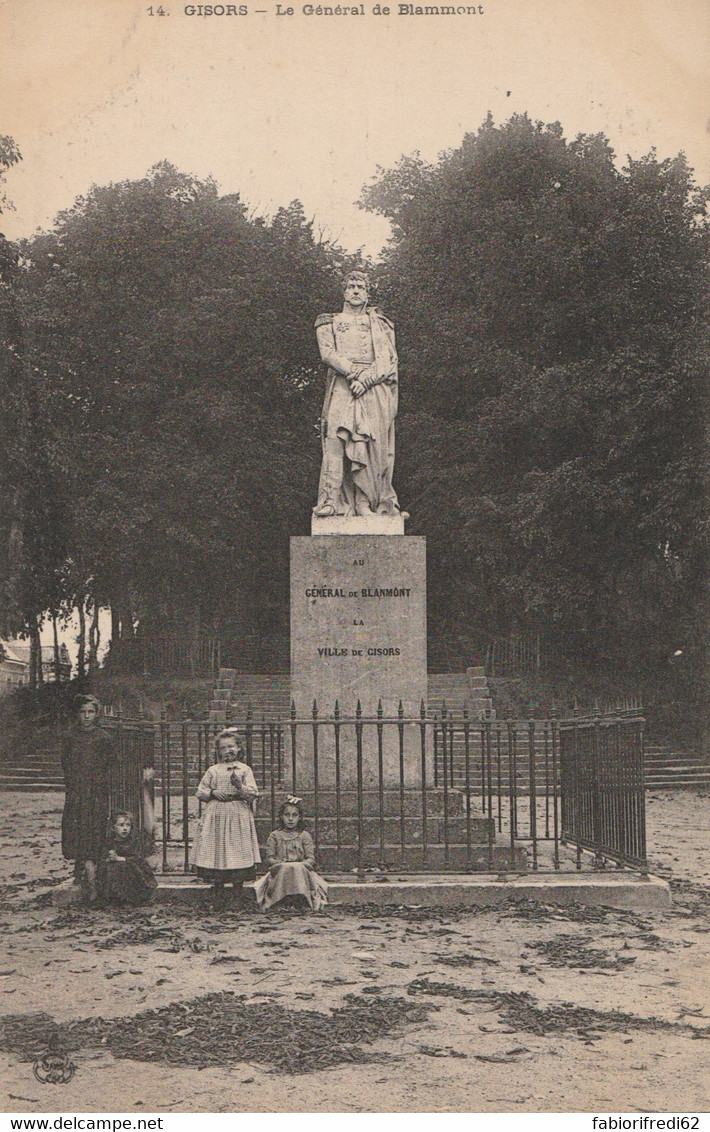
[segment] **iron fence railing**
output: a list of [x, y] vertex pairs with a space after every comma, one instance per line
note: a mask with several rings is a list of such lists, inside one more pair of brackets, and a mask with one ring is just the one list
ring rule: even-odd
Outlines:
[[527, 673], [539, 672], [544, 665], [545, 660], [541, 635], [538, 631], [533, 633], [513, 634], [504, 637], [496, 638], [489, 642], [486, 652], [485, 665], [486, 674], [493, 677], [523, 675]]
[[[584, 849], [594, 853], [593, 867], [602, 867], [607, 860], [646, 871], [643, 777], [643, 720], [636, 712], [563, 720], [476, 720], [446, 712], [406, 717], [401, 706], [395, 715], [357, 713], [320, 715], [315, 703], [311, 715], [299, 717], [294, 708], [286, 720], [254, 720], [250, 715], [235, 724], [261, 791], [256, 823], [262, 845], [277, 822], [278, 807], [288, 793], [301, 795], [322, 868], [327, 872], [378, 870], [389, 873], [546, 871], [582, 867]], [[156, 828], [163, 869], [189, 872], [191, 844], [203, 809], [195, 797], [196, 784], [214, 760], [214, 739], [221, 726], [213, 722], [127, 719], [118, 714], [103, 720], [114, 736], [121, 757], [113, 788], [113, 803], [138, 812], [146, 829]], [[154, 767], [155, 784], [143, 782], [143, 768]]]
[[[134, 815], [141, 830], [152, 837], [154, 832], [154, 802], [155, 790], [154, 767], [154, 728], [150, 721], [107, 717], [102, 721], [114, 738], [116, 758], [111, 769], [110, 784], [110, 805], [112, 812], [127, 810]], [[153, 772], [149, 775], [143, 774], [147, 770]]]
[[133, 637], [117, 638], [111, 641], [109, 657], [111, 668], [117, 672], [144, 674], [170, 674], [198, 676], [217, 676], [221, 665], [221, 643], [218, 637], [201, 637], [194, 639], [164, 636]]
[[562, 837], [576, 845], [578, 862], [583, 848], [593, 851], [599, 865], [607, 858], [647, 871], [645, 820], [644, 759], [644, 719], [636, 712], [632, 710], [617, 715], [577, 718], [560, 724], [561, 815]]

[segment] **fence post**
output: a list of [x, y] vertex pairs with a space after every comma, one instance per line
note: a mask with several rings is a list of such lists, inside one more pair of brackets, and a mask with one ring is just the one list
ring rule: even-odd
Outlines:
[[[138, 723], [139, 745], [142, 786], [142, 824], [144, 832], [152, 844], [154, 839], [155, 829], [155, 779], [154, 756], [154, 732], [152, 724], [145, 721], [141, 712], [141, 717]], [[150, 740], [150, 761], [146, 760], [144, 748], [148, 739]], [[149, 776], [144, 775], [147, 770], [152, 771]]]
[[364, 826], [363, 801], [363, 729], [361, 701], [358, 699], [356, 707], [356, 764], [357, 786], [357, 828], [358, 832], [357, 857], [358, 876], [362, 873], [363, 861]]
[[161, 809], [162, 831], [162, 868], [163, 872], [167, 871], [167, 843], [169, 832], [169, 779], [167, 743], [166, 736], [167, 724], [165, 707], [163, 703], [160, 712], [161, 767]]
[[335, 799], [336, 813], [336, 865], [337, 871], [341, 871], [342, 866], [341, 857], [341, 776], [340, 753], [340, 715], [339, 702], [336, 698], [334, 709], [333, 721], [334, 729], [335, 757], [335, 787], [336, 795]]
[[601, 758], [600, 744], [601, 730], [599, 719], [595, 718], [592, 730], [593, 742], [592, 750], [591, 769], [592, 832], [594, 844], [595, 860], [595, 867], [600, 868], [605, 868], [605, 861], [602, 853], [601, 810], [602, 801], [600, 788], [601, 772], [600, 762]]
[[[275, 796], [276, 780], [275, 774], [278, 771], [280, 777], [280, 768], [275, 762], [275, 746], [277, 745], [280, 751], [280, 740], [279, 736], [280, 726], [280, 720], [276, 725], [272, 720], [269, 725], [270, 735], [270, 795], [271, 817], [272, 829], [276, 823], [276, 800]], [[280, 763], [280, 757], [277, 762]]]
[[422, 865], [426, 866], [428, 847], [428, 839], [427, 820], [428, 822], [426, 793], [427, 787], [426, 752], [426, 739], [427, 719], [425, 702], [422, 698], [420, 705], [420, 744], [421, 766], [422, 804]]
[[486, 798], [486, 785], [487, 781], [486, 772], [486, 748], [485, 739], [486, 735], [485, 728], [485, 721], [481, 720], [478, 730], [480, 738], [481, 760], [481, 812], [486, 815], [487, 807], [490, 812], [490, 797], [488, 800], [488, 808]]
[[449, 808], [448, 795], [447, 752], [447, 713], [445, 699], [442, 703], [442, 736], [443, 796], [444, 818], [444, 868], [448, 868], [449, 856], [449, 835], [448, 812]]
[[184, 872], [189, 873], [189, 814], [188, 801], [189, 785], [188, 762], [188, 725], [187, 720], [183, 718], [181, 726], [181, 748], [182, 770], [182, 819], [184, 850]]
[[405, 814], [405, 775], [404, 752], [404, 707], [401, 698], [398, 705], [398, 733], [399, 755], [399, 799], [400, 821], [400, 843], [401, 857], [400, 868], [404, 867], [406, 837]]
[[297, 734], [296, 711], [295, 701], [291, 699], [290, 718], [291, 744], [292, 776], [292, 791], [295, 796], [297, 789]]
[[644, 876], [648, 876], [649, 870], [647, 855], [645, 820], [645, 755], [644, 720], [640, 719], [636, 725], [637, 735], [637, 763], [639, 775], [639, 807], [640, 811], [639, 818], [640, 834], [639, 843], [641, 863], [641, 871]]
[[558, 723], [555, 717], [556, 711], [554, 703], [551, 710], [552, 777], [553, 799], [553, 827], [554, 845], [553, 862], [555, 871], [560, 869], [559, 839], [558, 780], [558, 754], [559, 740]]
[[575, 794], [574, 801], [574, 832], [576, 840], [576, 869], [581, 872], [582, 864], [581, 827], [582, 801], [581, 799], [582, 777], [579, 758], [579, 735], [577, 715], [578, 711], [575, 699], [574, 719], [572, 732], [574, 745], [574, 764], [575, 768], [574, 777]]
[[319, 752], [318, 747], [319, 737], [318, 732], [319, 724], [317, 703], [314, 698], [312, 709], [313, 751], [313, 762], [314, 808], [314, 839], [317, 850], [319, 844]]
[[471, 792], [470, 769], [470, 724], [467, 705], [465, 702], [463, 712], [464, 746], [464, 753], [465, 763], [464, 768], [465, 782], [466, 830], [466, 847], [467, 871], [472, 869], [471, 817]]
[[516, 821], [515, 808], [516, 774], [514, 750], [515, 743], [514, 736], [514, 724], [510, 717], [506, 722], [507, 732], [508, 762], [509, 792], [509, 817], [510, 865], [511, 872], [515, 867], [515, 855]]
[[433, 784], [435, 788], [438, 786], [438, 734], [436, 722], [438, 714], [434, 713], [433, 754]]
[[538, 866], [537, 821], [536, 761], [535, 740], [535, 721], [530, 718], [528, 727], [529, 802], [530, 820], [530, 834], [532, 842], [533, 858], [533, 870], [537, 872]]
[[510, 776], [511, 798], [511, 817], [512, 829], [516, 839], [518, 835], [518, 802], [517, 787], [518, 783], [517, 778], [518, 765], [517, 752], [517, 728], [514, 720], [509, 722], [509, 740], [512, 739], [511, 755], [512, 757], [512, 772]]
[[385, 866], [385, 816], [384, 785], [383, 722], [383, 709], [382, 700], [378, 700], [377, 715], [378, 772], [378, 798], [379, 820], [380, 859], [379, 864], [381, 868]]
[[265, 715], [262, 710], [261, 731], [261, 762], [262, 766], [261, 770], [262, 782], [266, 784], [266, 767], [267, 763], [266, 752], [266, 740], [267, 728]]

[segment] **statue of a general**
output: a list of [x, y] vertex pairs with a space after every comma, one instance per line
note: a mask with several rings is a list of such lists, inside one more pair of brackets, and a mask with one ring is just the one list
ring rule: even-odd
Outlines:
[[368, 278], [363, 272], [353, 271], [343, 282], [344, 304], [341, 314], [320, 314], [315, 324], [321, 359], [328, 366], [327, 385], [321, 420], [323, 454], [318, 499], [313, 515], [320, 517], [378, 514], [394, 516], [401, 514], [392, 482], [395, 451], [394, 425], [398, 401], [398, 365], [393, 324], [376, 308], [368, 304]]

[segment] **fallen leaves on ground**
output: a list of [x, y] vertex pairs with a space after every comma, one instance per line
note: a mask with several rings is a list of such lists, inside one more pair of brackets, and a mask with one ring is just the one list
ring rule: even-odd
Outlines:
[[361, 1047], [402, 1030], [402, 1026], [426, 1023], [431, 1009], [396, 997], [363, 998], [353, 994], [345, 996], [345, 1004], [327, 1014], [312, 1010], [293, 1010], [271, 1003], [244, 1003], [244, 996], [223, 992], [204, 996], [186, 1003], [177, 1003], [122, 1019], [95, 1018], [57, 1025], [48, 1014], [15, 1015], [3, 1017], [0, 1048], [32, 1061], [45, 1049], [52, 1034], [63, 1049], [70, 1052], [86, 1047], [104, 1046], [117, 1058], [201, 1068], [250, 1061], [269, 1065], [282, 1072], [305, 1073], [348, 1062], [361, 1063], [393, 1058], [389, 1055], [379, 1055]]
[[556, 967], [569, 967], [579, 969], [599, 968], [603, 969], [622, 970], [635, 962], [635, 956], [611, 955], [608, 951], [589, 947], [591, 939], [567, 934], [560, 934], [548, 940], [526, 942], [526, 946], [540, 953], [549, 966]]
[[544, 1008], [537, 1005], [537, 1000], [527, 992], [473, 989], [450, 983], [431, 982], [428, 978], [419, 978], [408, 984], [409, 995], [421, 994], [453, 998], [463, 1001], [490, 1005], [500, 1013], [500, 1021], [516, 1029], [542, 1036], [554, 1033], [576, 1032], [578, 1036], [588, 1040], [592, 1031], [602, 1032], [638, 1030], [645, 1031], [670, 1031], [692, 1036], [698, 1033], [710, 1033], [710, 1028], [701, 1031], [687, 1024], [667, 1021], [656, 1017], [643, 1017], [619, 1011], [601, 1011], [568, 1003], [554, 1004]]

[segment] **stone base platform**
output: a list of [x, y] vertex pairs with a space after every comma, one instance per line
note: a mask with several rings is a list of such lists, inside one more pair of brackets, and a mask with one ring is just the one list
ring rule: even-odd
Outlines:
[[[465, 873], [486, 873], [493, 871], [500, 873], [511, 871], [510, 849], [502, 846], [493, 846], [490, 852], [487, 846], [472, 843], [470, 852], [465, 844], [457, 843], [448, 845], [448, 856], [444, 843], [428, 844], [425, 857], [423, 848], [407, 845], [403, 853], [400, 845], [385, 843], [383, 856], [379, 844], [364, 845], [360, 860], [355, 844], [341, 845], [339, 851], [334, 844], [320, 845], [318, 851], [318, 869], [325, 875], [342, 872], [351, 873], [361, 866], [367, 869], [378, 869], [383, 861], [387, 868], [387, 875], [395, 875], [398, 871], [425, 876], [433, 870], [453, 869]], [[512, 872], [523, 873], [527, 870], [527, 855], [523, 848], [516, 847]]]
[[321, 517], [311, 516], [311, 535], [335, 535], [339, 534], [354, 535], [404, 535], [404, 514], [389, 516], [371, 513], [365, 516], [341, 516]]
[[[359, 797], [356, 791], [343, 790], [338, 797], [332, 790], [318, 791], [318, 864], [323, 872], [349, 872], [360, 866], [370, 868], [385, 865], [389, 874], [401, 869], [407, 873], [454, 869], [464, 872], [507, 872], [512, 869], [509, 845], [497, 845], [494, 821], [479, 812], [466, 817], [464, 796], [459, 790], [434, 788], [426, 792], [426, 824], [423, 815], [423, 798], [421, 792], [386, 789], [382, 791], [364, 790]], [[262, 851], [273, 825], [268, 811], [257, 817], [256, 824]], [[304, 808], [309, 817], [306, 826], [315, 833], [315, 796], [311, 790], [303, 795]], [[516, 847], [512, 868], [523, 873], [528, 868], [525, 848]], [[275, 809], [287, 795], [278, 793], [275, 798]], [[362, 853], [358, 854], [358, 843], [362, 844]], [[358, 804], [363, 811], [358, 818]], [[424, 847], [426, 825], [426, 853]]]
[[[388, 818], [396, 818], [402, 813], [408, 818], [421, 818], [424, 806], [421, 789], [404, 789], [402, 794], [397, 788], [385, 787], [381, 795], [378, 789], [364, 789], [360, 796], [355, 789], [344, 789], [340, 791], [339, 800], [340, 813], [343, 818], [357, 817], [359, 796], [364, 816], [375, 818], [381, 813]], [[426, 809], [428, 817], [443, 816], [446, 811], [451, 819], [462, 817], [465, 813], [465, 795], [461, 789], [450, 788], [445, 792], [442, 787], [428, 787], [426, 793]], [[321, 819], [334, 817], [338, 808], [338, 797], [334, 790], [320, 788], [318, 795], [318, 809]], [[308, 828], [312, 828], [316, 807], [313, 789], [303, 791], [299, 789], [298, 795], [302, 802]], [[265, 791], [261, 796], [258, 805], [258, 812], [265, 814], [270, 811], [271, 802], [270, 795]], [[292, 794], [281, 787], [275, 791], [274, 802], [276, 810]], [[476, 798], [472, 805], [471, 821], [488, 820], [480, 818], [480, 798]], [[479, 813], [474, 815], [474, 805]]]
[[[626, 872], [613, 875], [567, 874], [531, 874], [505, 879], [494, 874], [477, 876], [449, 874], [445, 875], [394, 876], [390, 879], [359, 880], [348, 874], [333, 875], [326, 872], [331, 904], [357, 905], [362, 904], [437, 907], [463, 906], [496, 908], [521, 899], [563, 905], [576, 903], [637, 911], [665, 910], [673, 905], [668, 883], [656, 877], [643, 878]], [[156, 902], [200, 904], [209, 902], [211, 888], [186, 877], [159, 878]], [[52, 895], [54, 906], [65, 907], [80, 901], [80, 892], [75, 885], [67, 884], [56, 888]], [[244, 892], [251, 892], [248, 884]]]

